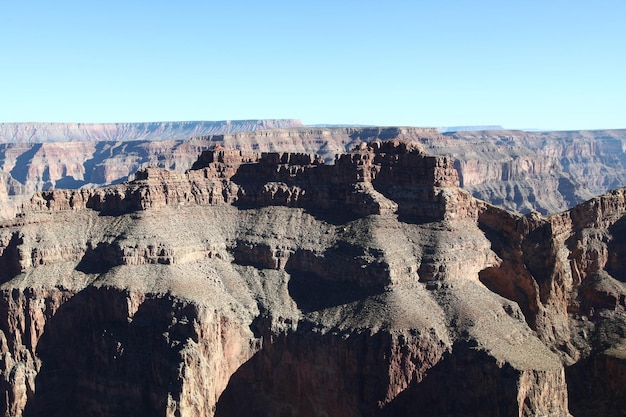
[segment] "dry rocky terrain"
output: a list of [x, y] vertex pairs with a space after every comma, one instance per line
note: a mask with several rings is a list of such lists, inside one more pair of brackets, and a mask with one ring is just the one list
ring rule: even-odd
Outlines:
[[[280, 152], [257, 153], [262, 134], [237, 134], [257, 141], [236, 151], [219, 146], [203, 152], [186, 172], [145, 167], [131, 181], [102, 188], [43, 191], [27, 201], [17, 218], [0, 223], [0, 410], [3, 416], [155, 416], [621, 416], [626, 408], [626, 286], [625, 253], [626, 189], [620, 188], [554, 215], [518, 214], [476, 199], [459, 185], [479, 182], [462, 163], [471, 164], [470, 149], [461, 157], [429, 155], [432, 149], [447, 153], [446, 143], [477, 142], [476, 137], [443, 136], [434, 131], [403, 129], [321, 129], [263, 133], [302, 146], [301, 138], [325, 135], [361, 143], [365, 136], [377, 138], [325, 164], [325, 156]], [[527, 166], [495, 155], [485, 165], [510, 167], [506, 178], [515, 178]], [[540, 178], [555, 169], [535, 164], [534, 173]]]

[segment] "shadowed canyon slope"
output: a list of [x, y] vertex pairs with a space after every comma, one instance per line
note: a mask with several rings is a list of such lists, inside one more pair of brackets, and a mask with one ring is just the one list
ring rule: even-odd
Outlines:
[[515, 214], [476, 199], [462, 188], [454, 158], [428, 155], [420, 142], [392, 140], [363, 144], [328, 165], [319, 157], [298, 153], [265, 153], [219, 148], [203, 152], [187, 173], [150, 168], [139, 171], [132, 182], [94, 189], [45, 191], [34, 196], [15, 220], [5, 221], [0, 229], [0, 387], [0, 409], [6, 416], [151, 415], [182, 416], [561, 416], [622, 415], [626, 405], [623, 388], [626, 377], [626, 300], [623, 229], [626, 218], [626, 189], [616, 190], [557, 215]]
[[[109, 185], [128, 180], [139, 169], [150, 166], [182, 171], [190, 168], [199, 153], [217, 142], [234, 149], [257, 151], [276, 151], [318, 153], [326, 162], [332, 162], [336, 154], [348, 151], [361, 142], [368, 142], [378, 139], [402, 139], [419, 142], [428, 153], [452, 156], [463, 187], [476, 197], [507, 209], [524, 213], [534, 210], [544, 214], [559, 212], [611, 189], [626, 185], [625, 152], [626, 130], [534, 133], [518, 131], [453, 132], [441, 134], [434, 129], [412, 128], [293, 128], [294, 121], [253, 121], [239, 126], [234, 124], [212, 127], [228, 129], [226, 133], [190, 138], [201, 130], [190, 122], [190, 129], [183, 123], [147, 124], [141, 129], [96, 130], [80, 135], [74, 132], [78, 125], [58, 125], [52, 137], [61, 141], [66, 134], [66, 142], [28, 143], [28, 124], [11, 125], [20, 133], [4, 133], [4, 139], [13, 143], [0, 143], [0, 198], [5, 218], [12, 217], [22, 202], [35, 192], [55, 188], [77, 188]], [[287, 126], [291, 128], [247, 132], [231, 133], [235, 130], [276, 127]]]

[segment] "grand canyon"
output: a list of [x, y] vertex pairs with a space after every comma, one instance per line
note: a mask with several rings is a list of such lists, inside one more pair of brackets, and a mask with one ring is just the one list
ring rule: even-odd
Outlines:
[[0, 360], [0, 411], [6, 416], [390, 416], [622, 416], [626, 410], [626, 261], [626, 130], [558, 132], [492, 131], [450, 131], [412, 127], [308, 127], [293, 119], [206, 124], [90, 125], [0, 124]]

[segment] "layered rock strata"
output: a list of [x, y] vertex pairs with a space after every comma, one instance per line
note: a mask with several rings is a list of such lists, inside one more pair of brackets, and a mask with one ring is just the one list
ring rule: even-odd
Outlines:
[[274, 129], [301, 127], [302, 123], [298, 120], [292, 119], [265, 119], [263, 120], [204, 121], [164, 122], [132, 123], [0, 123], [0, 143], [31, 143], [109, 141], [117, 142], [139, 140], [150, 140], [183, 139], [205, 135], [226, 134]]
[[452, 157], [459, 176], [461, 187], [471, 192], [473, 196], [510, 210], [526, 213], [534, 210], [544, 214], [562, 211], [608, 190], [626, 185], [625, 152], [626, 130], [555, 132], [493, 131], [440, 133], [435, 129], [404, 127], [338, 128], [302, 127], [298, 121], [267, 120], [263, 121], [87, 125], [59, 124], [0, 124], [0, 215], [11, 219], [24, 199], [29, 199], [34, 192], [55, 188], [89, 188], [114, 184], [132, 179], [137, 170], [150, 166], [183, 172], [191, 167], [199, 153], [218, 143], [226, 147], [244, 151], [267, 152], [317, 153], [329, 164], [337, 154], [345, 153], [362, 142], [395, 139], [419, 142], [428, 153]]
[[[153, 136], [147, 138], [139, 132], [131, 129], [124, 135], [107, 137], [100, 140], [86, 140], [71, 142], [20, 142], [0, 143], [0, 218], [12, 218], [23, 202], [37, 192], [55, 188], [76, 189], [110, 185], [133, 179], [137, 170], [151, 166], [183, 172], [190, 168], [201, 152], [217, 144], [233, 149], [258, 152], [318, 153], [328, 162], [332, 161], [336, 154], [344, 153], [360, 143], [379, 139], [402, 138], [412, 135], [437, 135], [435, 129], [404, 128], [334, 129], [292, 128], [288, 129], [276, 129], [253, 132], [238, 132], [200, 136], [189, 139], [188, 131], [178, 132], [177, 139], [169, 139], [176, 131], [163, 137]], [[273, 127], [271, 123], [258, 123], [250, 127]], [[137, 134], [134, 138], [131, 134], [133, 131]], [[163, 133], [163, 128], [155, 131]]]
[[36, 195], [16, 220], [3, 223], [0, 229], [0, 356], [1, 382], [0, 410], [7, 416], [61, 415], [346, 416], [510, 416], [585, 416], [600, 408], [608, 416], [622, 413], [626, 324], [621, 229], [626, 207], [625, 190], [618, 190], [562, 214], [546, 217], [534, 213], [522, 217], [477, 200], [459, 187], [459, 175], [451, 158], [427, 155], [417, 143], [394, 140], [363, 144], [326, 166], [320, 157], [302, 154], [264, 153], [216, 148], [203, 153], [190, 171], [182, 173], [153, 168], [140, 171], [132, 182], [101, 189], [53, 190]]

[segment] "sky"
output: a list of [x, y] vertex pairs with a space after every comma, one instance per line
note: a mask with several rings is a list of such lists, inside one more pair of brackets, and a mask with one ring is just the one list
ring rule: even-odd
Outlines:
[[66, 1], [0, 0], [0, 122], [128, 122], [296, 118], [307, 124], [349, 124], [419, 126], [501, 125], [507, 128], [532, 128], [556, 130], [626, 128], [626, 2], [622, 0], [434, 1], [401, 0], [373, 1], [192, 1]]

